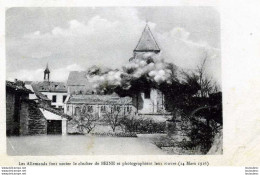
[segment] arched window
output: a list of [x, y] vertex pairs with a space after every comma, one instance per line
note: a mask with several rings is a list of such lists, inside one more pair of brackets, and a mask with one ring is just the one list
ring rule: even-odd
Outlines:
[[77, 107], [76, 106], [74, 115], [78, 116], [80, 113], [80, 109], [81, 108]]
[[101, 112], [106, 112], [106, 106], [101, 106]]
[[93, 111], [93, 106], [88, 106], [87, 111], [90, 113], [94, 112]]
[[144, 92], [144, 95], [145, 99], [150, 99], [150, 89], [146, 89]]
[[86, 106], [83, 106], [82, 109], [82, 113], [85, 114], [86, 112]]

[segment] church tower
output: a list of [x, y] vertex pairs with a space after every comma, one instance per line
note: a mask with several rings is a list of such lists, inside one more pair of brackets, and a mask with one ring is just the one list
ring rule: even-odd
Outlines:
[[44, 81], [49, 81], [50, 77], [50, 71], [48, 67], [48, 63], [46, 66], [46, 69], [44, 71]]
[[[164, 96], [162, 92], [160, 90], [152, 88], [147, 88], [143, 87], [144, 89], [133, 97], [133, 103], [136, 108], [139, 115], [156, 115], [154, 116], [164, 115], [165, 111], [164, 102]], [[147, 54], [159, 54], [161, 50], [160, 49], [147, 23], [144, 29], [136, 47], [133, 52], [133, 57], [129, 60], [130, 62], [136, 60], [144, 60], [149, 58], [143, 55]]]
[[143, 54], [150, 53], [158, 54], [160, 51], [160, 49], [154, 37], [153, 36], [151, 31], [148, 25], [147, 23], [142, 33], [141, 38], [140, 38], [138, 43], [135, 49], [134, 50], [134, 54], [132, 59], [141, 58]]

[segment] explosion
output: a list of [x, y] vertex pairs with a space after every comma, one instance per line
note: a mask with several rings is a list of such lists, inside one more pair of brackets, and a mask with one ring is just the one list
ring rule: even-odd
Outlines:
[[95, 66], [89, 69], [87, 77], [92, 84], [95, 89], [99, 92], [106, 92], [112, 89], [119, 87], [125, 90], [130, 89], [133, 83], [133, 81], [137, 81], [141, 79], [141, 78], [148, 82], [154, 84], [154, 86], [159, 85], [163, 83], [171, 84], [174, 76], [176, 72], [176, 68], [173, 64], [164, 62], [160, 55], [149, 53], [144, 53], [140, 58], [136, 58], [132, 60], [120, 70], [102, 70]]

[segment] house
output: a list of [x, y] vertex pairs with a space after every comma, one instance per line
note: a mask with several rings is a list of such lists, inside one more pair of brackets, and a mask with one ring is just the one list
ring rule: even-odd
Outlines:
[[16, 135], [34, 135], [57, 134], [63, 134], [63, 135], [67, 133], [67, 118], [70, 118], [64, 114], [60, 111], [50, 107], [49, 99], [44, 95], [39, 92], [36, 92], [34, 97], [38, 97], [35, 99], [29, 99], [29, 94], [33, 94], [33, 92], [25, 87], [25, 83], [16, 79], [15, 82], [6, 81], [6, 132], [7, 136]]
[[136, 109], [133, 106], [131, 97], [119, 97], [116, 93], [109, 95], [83, 95], [79, 94], [75, 95], [70, 95], [68, 99], [66, 100], [65, 105], [64, 113], [67, 115], [72, 116], [76, 116], [82, 114], [84, 115], [86, 113], [95, 115], [97, 118], [102, 119], [107, 113], [116, 112], [120, 113], [120, 115], [132, 115], [136, 113]]
[[18, 135], [23, 134], [27, 132], [25, 128], [26, 128], [25, 123], [22, 121], [28, 116], [29, 110], [29, 108], [27, 103], [29, 98], [29, 94], [32, 94], [32, 92], [24, 86], [23, 82], [16, 80], [15, 81], [15, 82], [6, 81], [6, 133], [8, 136], [11, 135]]
[[[62, 82], [58, 82], [50, 81], [50, 71], [47, 64], [45, 71], [44, 69], [44, 81], [36, 82], [26, 82], [26, 87], [34, 92], [41, 92], [41, 94], [45, 95], [50, 101], [51, 99], [51, 105], [55, 108], [62, 109], [63, 111], [64, 107], [64, 101], [66, 100], [67, 96], [67, 89], [66, 84]], [[30, 99], [34, 99], [36, 97], [32, 95], [31, 94]]]

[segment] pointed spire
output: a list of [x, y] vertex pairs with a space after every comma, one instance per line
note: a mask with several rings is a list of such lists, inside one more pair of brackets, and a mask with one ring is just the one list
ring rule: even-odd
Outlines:
[[45, 68], [44, 73], [50, 73], [50, 71], [48, 67], [48, 63], [47, 62], [46, 69]]
[[148, 22], [146, 22], [146, 25], [142, 33], [142, 35], [134, 51], [135, 52], [144, 52], [149, 51], [156, 52], [160, 52], [160, 49], [152, 34], [150, 29], [148, 25]]

